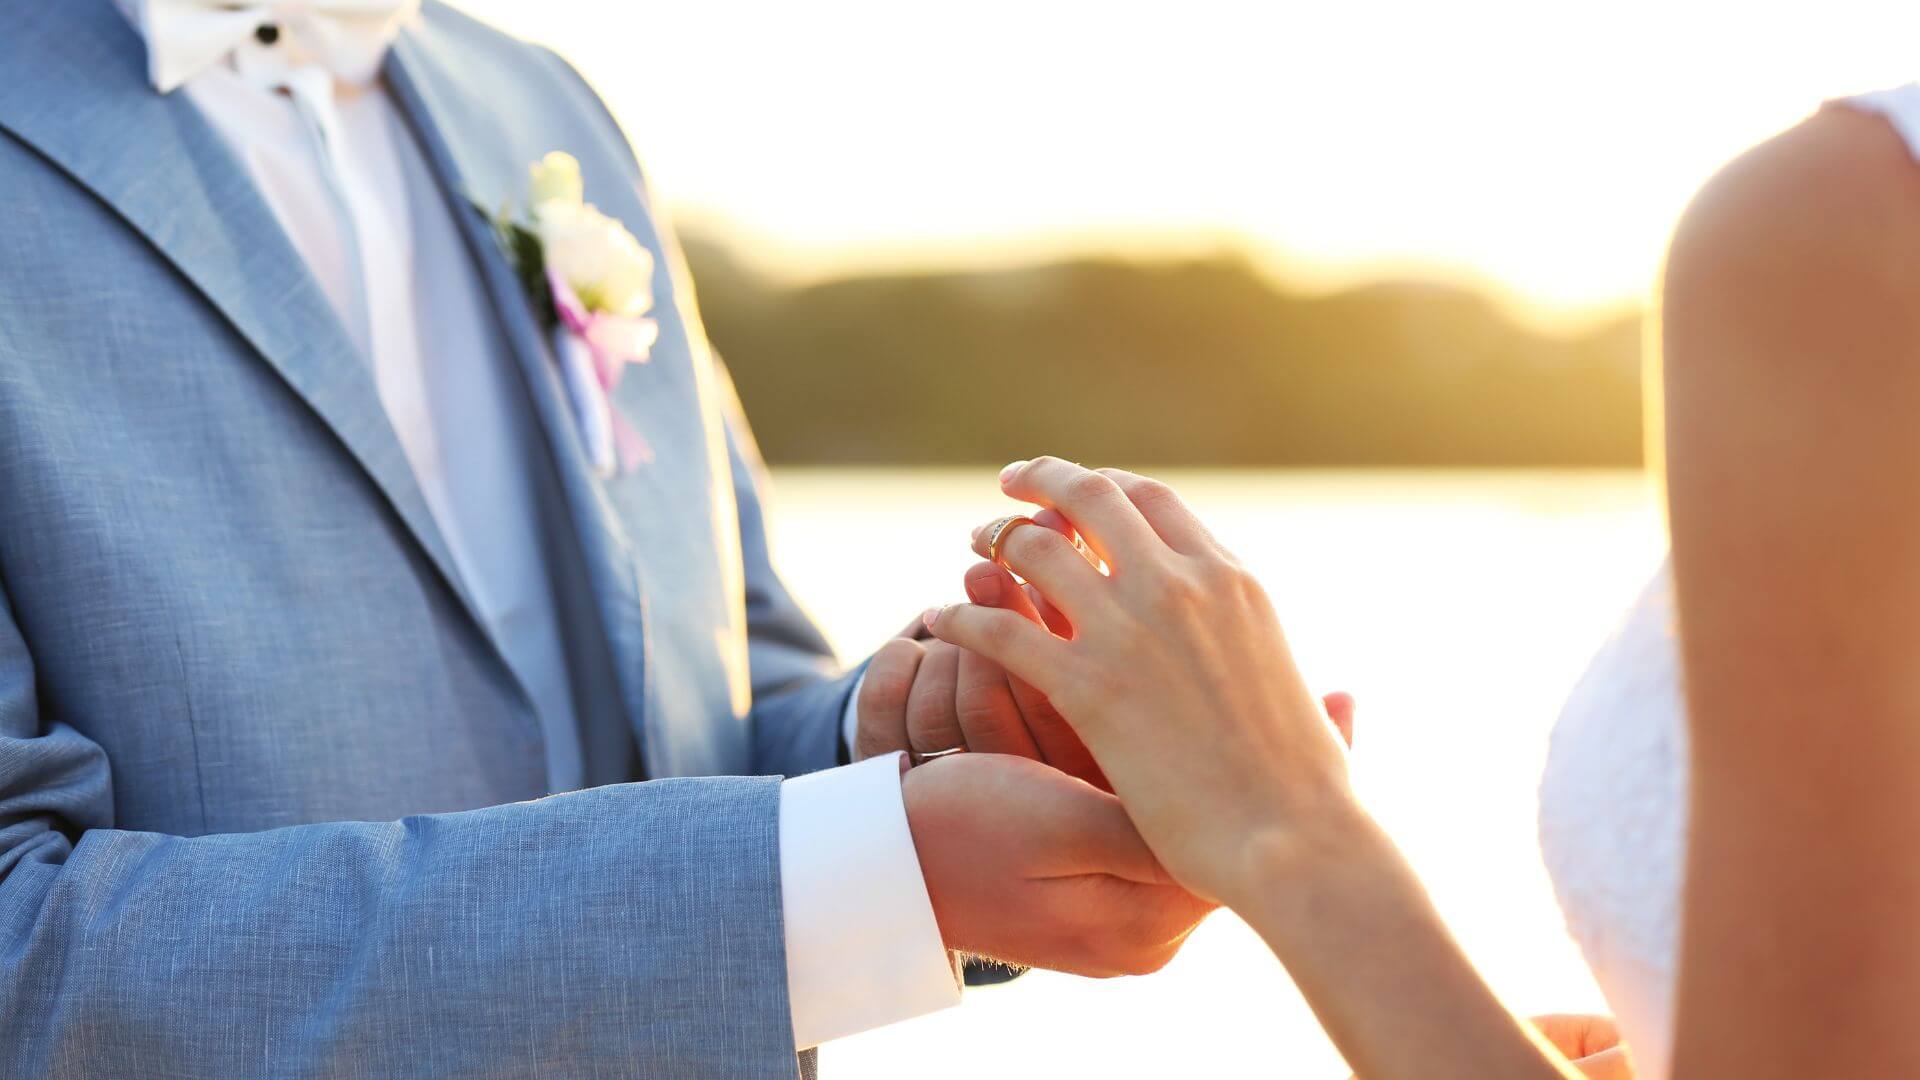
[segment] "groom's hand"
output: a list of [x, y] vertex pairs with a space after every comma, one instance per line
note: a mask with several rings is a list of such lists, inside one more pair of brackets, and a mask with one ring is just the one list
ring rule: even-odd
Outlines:
[[909, 823], [940, 931], [948, 949], [1011, 963], [1098, 977], [1150, 973], [1166, 965], [1212, 906], [1174, 884], [1147, 849], [1116, 797], [1035, 761], [1005, 755], [968, 753], [914, 767], [902, 779]]
[[[855, 761], [903, 750], [919, 755], [962, 747], [974, 753], [1013, 755], [1039, 761], [1107, 790], [1109, 785], [1079, 738], [1044, 697], [1027, 684], [1009, 676], [999, 664], [943, 642], [897, 638], [887, 643], [868, 665], [857, 704], [858, 727], [853, 749]], [[970, 577], [969, 594], [975, 596]]]
[[[1034, 759], [1109, 791], [1110, 785], [1079, 737], [1042, 694], [992, 661], [937, 640], [917, 641], [910, 632], [889, 642], [870, 662], [857, 706], [858, 727], [852, 753], [856, 760], [903, 750], [921, 754], [961, 748], [977, 753], [1004, 754]], [[969, 569], [964, 580], [967, 597], [974, 604], [1008, 610], [1067, 637], [1073, 632], [1065, 619], [998, 565], [983, 562]], [[1074, 532], [1064, 518], [1049, 510], [1036, 513], [1035, 522], [1072, 538]]]

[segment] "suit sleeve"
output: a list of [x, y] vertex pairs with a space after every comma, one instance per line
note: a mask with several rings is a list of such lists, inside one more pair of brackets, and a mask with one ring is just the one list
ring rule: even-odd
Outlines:
[[770, 779], [671, 780], [595, 789], [489, 809], [384, 822], [346, 822], [191, 838], [116, 829], [109, 761], [100, 747], [37, 702], [33, 662], [4, 595], [0, 592], [0, 1017], [0, 1076], [274, 1076], [619, 1075], [788, 1078], [795, 1074], [778, 883], [778, 784]]

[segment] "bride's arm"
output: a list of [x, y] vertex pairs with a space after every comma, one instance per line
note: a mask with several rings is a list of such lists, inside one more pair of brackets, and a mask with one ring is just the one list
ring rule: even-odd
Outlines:
[[1667, 425], [1674, 563], [1693, 742], [1692, 822], [1674, 1068], [1677, 1076], [1920, 1076], [1920, 1041], [1913, 1038], [1915, 1002], [1920, 1000], [1920, 172], [1883, 121], [1833, 108], [1732, 165], [1697, 201], [1677, 235], [1666, 283]]
[[1155, 854], [1183, 886], [1234, 907], [1272, 946], [1352, 1067], [1363, 1077], [1572, 1077], [1580, 1074], [1500, 1004], [1460, 952], [1407, 863], [1353, 797], [1336, 735], [1292, 663], [1281, 629], [1264, 592], [1169, 490], [1147, 479], [1046, 458], [1010, 467], [1001, 483], [1010, 496], [1061, 511], [1112, 570], [1103, 576], [1058, 533], [1045, 528], [983, 529], [975, 538], [1041, 591], [1072, 627], [1069, 641], [1009, 611], [959, 604], [930, 619], [935, 635], [995, 660], [1042, 691], [1082, 737]]

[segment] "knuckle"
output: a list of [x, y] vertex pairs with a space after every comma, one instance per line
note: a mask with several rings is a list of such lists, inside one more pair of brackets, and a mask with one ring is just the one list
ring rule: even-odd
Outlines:
[[1066, 543], [1057, 532], [1041, 527], [1027, 527], [1014, 530], [1003, 546], [1003, 553], [1024, 561], [1038, 561], [1053, 553], [1058, 545]]
[[983, 621], [980, 628], [980, 636], [987, 646], [993, 648], [1002, 648], [1010, 646], [1015, 642], [1017, 630], [1017, 615], [1009, 618], [990, 618]]
[[907, 733], [909, 743], [924, 750], [943, 749], [962, 744], [961, 729], [950, 707], [945, 709], [937, 708], [921, 708], [908, 716]]
[[1252, 604], [1259, 606], [1271, 606], [1271, 599], [1264, 585], [1251, 573], [1243, 570], [1239, 574], [1237, 581], [1242, 598]]
[[1244, 566], [1227, 556], [1209, 556], [1192, 561], [1178, 572], [1178, 576], [1187, 583], [1187, 588], [1202, 597], [1214, 600], [1236, 600], [1264, 594], [1257, 578]]
[[953, 687], [922, 689], [922, 692], [911, 693], [906, 706], [906, 717], [910, 728], [922, 727], [941, 722], [952, 715]]
[[925, 653], [925, 646], [922, 642], [908, 638], [898, 637], [889, 640], [881, 647], [876, 656], [876, 663], [884, 662], [891, 668], [908, 668], [918, 663]]
[[1209, 587], [1241, 601], [1260, 603], [1266, 600], [1266, 592], [1258, 578], [1244, 566], [1230, 559], [1222, 559], [1208, 563], [1208, 572], [1210, 576]]
[[1190, 572], [1191, 578], [1205, 592], [1219, 594], [1238, 592], [1245, 583], [1246, 575], [1241, 568], [1227, 561], [1218, 559], [1205, 559], [1195, 563]]
[[1128, 493], [1136, 504], [1146, 508], [1169, 508], [1180, 504], [1180, 499], [1173, 489], [1160, 481], [1145, 478], [1135, 477], [1128, 488]]
[[870, 664], [859, 692], [859, 705], [863, 711], [890, 708], [896, 709], [905, 704], [912, 685], [912, 673], [924, 651], [920, 643], [904, 639], [896, 639], [880, 649]]
[[1120, 491], [1114, 480], [1099, 473], [1083, 472], [1077, 474], [1063, 486], [1063, 494], [1067, 502], [1079, 504], [1095, 503], [1109, 499]]
[[1006, 698], [1004, 688], [988, 683], [979, 683], [960, 687], [955, 697], [955, 713], [963, 719], [984, 718], [997, 718], [1005, 712]]
[[1166, 574], [1154, 583], [1151, 601], [1154, 613], [1162, 618], [1184, 616], [1205, 604], [1210, 588], [1199, 574], [1182, 570]]

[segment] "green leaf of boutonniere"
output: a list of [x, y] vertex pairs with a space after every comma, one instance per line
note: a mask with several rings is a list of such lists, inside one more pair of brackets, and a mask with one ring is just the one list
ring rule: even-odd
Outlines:
[[504, 207], [491, 218], [495, 231], [535, 312], [543, 327], [553, 327], [558, 320], [549, 284], [546, 278], [543, 248], [537, 233], [522, 223], [513, 220], [510, 207]]

